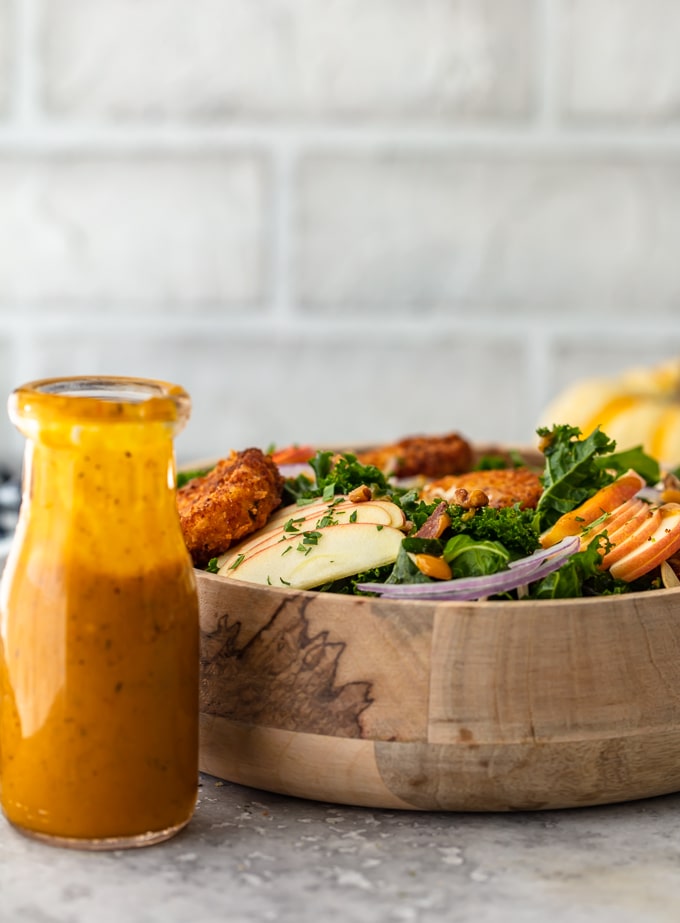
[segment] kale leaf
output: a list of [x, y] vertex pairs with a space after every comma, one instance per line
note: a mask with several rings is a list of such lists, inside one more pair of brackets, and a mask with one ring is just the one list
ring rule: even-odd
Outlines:
[[552, 525], [564, 514], [576, 508], [595, 492], [614, 480], [614, 475], [596, 462], [597, 457], [612, 453], [616, 444], [597, 428], [586, 439], [581, 439], [581, 429], [567, 425], [556, 425], [552, 429], [540, 428], [536, 431], [541, 439], [545, 462], [544, 472], [541, 478], [544, 489], [536, 508], [535, 520], [538, 531], [543, 531]]
[[320, 586], [316, 591], [334, 593], [340, 595], [368, 595], [357, 589], [357, 584], [362, 583], [384, 583], [392, 570], [393, 565], [389, 564], [381, 567], [374, 568], [349, 577], [339, 579]]
[[466, 534], [458, 534], [449, 539], [445, 546], [443, 556], [450, 566], [453, 578], [459, 578], [488, 575], [506, 569], [511, 556], [506, 547], [499, 542], [490, 540], [479, 541]]
[[449, 506], [448, 511], [451, 521], [451, 531], [454, 535], [467, 534], [477, 542], [492, 541], [500, 542], [514, 557], [521, 557], [533, 553], [538, 546], [539, 533], [534, 520], [534, 511], [529, 509], [525, 510], [516, 507], [495, 508], [488, 506], [469, 511], [459, 506]]
[[204, 476], [212, 470], [211, 466], [192, 470], [181, 470], [177, 472], [176, 479], [177, 490], [184, 486], [190, 481], [196, 478]]
[[547, 599], [570, 598], [597, 595], [610, 595], [629, 592], [629, 585], [612, 577], [609, 571], [600, 570], [601, 555], [611, 547], [606, 537], [606, 533], [600, 533], [591, 540], [585, 549], [574, 554], [558, 569], [530, 586], [529, 597], [535, 599]]
[[652, 485], [657, 484], [661, 477], [660, 467], [658, 461], [645, 453], [640, 445], [633, 448], [596, 459], [596, 465], [604, 467], [619, 474], [623, 474], [630, 469], [634, 470], [644, 478], [647, 484]]
[[421, 572], [416, 565], [405, 549], [402, 543], [396, 560], [391, 572], [385, 581], [388, 584], [399, 584], [432, 583], [432, 579]]
[[319, 451], [309, 462], [316, 478], [312, 480], [303, 473], [294, 478], [286, 479], [284, 493], [289, 503], [322, 497], [329, 500], [335, 495], [348, 493], [355, 488], [364, 485], [371, 487], [374, 496], [385, 495], [393, 491], [385, 475], [375, 466], [361, 464], [352, 453], [340, 455], [330, 451]]
[[537, 429], [545, 458], [545, 468], [541, 479], [544, 489], [537, 505], [535, 517], [537, 527], [541, 532], [553, 525], [563, 514], [570, 512], [603, 487], [612, 482], [617, 476], [631, 468], [635, 470], [650, 484], [656, 483], [660, 476], [659, 464], [639, 447], [616, 453], [616, 443], [597, 427], [584, 439], [580, 429], [567, 425], [557, 425], [550, 429], [546, 427]]

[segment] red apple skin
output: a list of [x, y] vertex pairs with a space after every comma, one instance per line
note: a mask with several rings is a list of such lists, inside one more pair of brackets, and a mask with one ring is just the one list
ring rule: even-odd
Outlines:
[[639, 525], [639, 517], [650, 510], [650, 505], [640, 498], [634, 497], [619, 506], [601, 522], [596, 520], [582, 532], [580, 550], [585, 550], [594, 536], [606, 530], [611, 542], [614, 534], [624, 527], [630, 530], [630, 524], [633, 520]]
[[648, 510], [650, 505], [638, 497], [633, 497], [616, 508], [605, 520], [601, 528], [607, 530], [610, 536], [623, 524], [627, 522], [633, 517], [639, 514], [640, 510]]
[[[232, 564], [242, 556], [249, 557], [271, 545], [294, 539], [296, 534], [318, 529], [316, 523], [326, 516], [339, 518], [339, 523], [349, 524], [351, 515], [357, 512], [357, 521], [401, 528], [406, 525], [406, 519], [400, 508], [390, 501], [380, 500], [372, 500], [361, 503], [346, 501], [335, 503], [325, 503], [299, 508], [299, 513], [292, 511], [289, 516], [278, 516], [272, 525], [271, 519], [257, 532], [231, 548], [221, 556], [218, 562], [220, 569], [226, 564]], [[292, 519], [295, 530], [285, 531], [284, 527]]]
[[605, 513], [610, 513], [627, 501], [635, 496], [640, 489], [645, 486], [645, 481], [638, 473], [631, 469], [614, 481], [602, 488], [577, 508], [565, 514], [549, 529], [541, 535], [540, 542], [544, 548], [550, 547], [569, 535], [577, 535]]
[[260, 531], [263, 532], [278, 525], [287, 522], [289, 518], [294, 520], [307, 518], [313, 516], [316, 512], [320, 516], [331, 510], [336, 503], [346, 502], [347, 498], [343, 495], [340, 495], [331, 501], [315, 500], [306, 505], [292, 505], [280, 508], [273, 513], [265, 525]]
[[637, 548], [641, 547], [656, 531], [663, 520], [659, 508], [648, 508], [630, 520], [608, 537], [614, 547], [602, 559], [601, 568], [607, 569]]
[[308, 552], [298, 548], [299, 538], [292, 538], [280, 544], [270, 545], [257, 550], [232, 569], [227, 568], [221, 576], [267, 585], [283, 585], [301, 589], [309, 589], [327, 582], [357, 573], [364, 567], [368, 569], [392, 563], [396, 560], [404, 534], [394, 527], [371, 523], [345, 523], [326, 527], [322, 531], [318, 544], [310, 546]]
[[632, 549], [622, 558], [610, 567], [610, 573], [616, 578], [627, 582], [631, 582], [648, 573], [680, 549], [680, 503], [667, 503], [658, 508], [661, 520], [655, 532], [640, 545]]

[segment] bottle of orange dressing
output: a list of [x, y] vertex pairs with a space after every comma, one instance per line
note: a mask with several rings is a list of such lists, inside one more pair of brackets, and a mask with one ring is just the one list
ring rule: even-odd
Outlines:
[[186, 423], [190, 410], [189, 396], [178, 386], [151, 380], [81, 377], [35, 381], [15, 390], [9, 400], [10, 417], [26, 438], [22, 502], [18, 526], [3, 577], [0, 599], [0, 800], [7, 819], [22, 832], [56, 844], [87, 849], [120, 848], [150, 844], [171, 837], [190, 820], [195, 806], [198, 780], [198, 604], [192, 564], [181, 534], [176, 506], [173, 438]]

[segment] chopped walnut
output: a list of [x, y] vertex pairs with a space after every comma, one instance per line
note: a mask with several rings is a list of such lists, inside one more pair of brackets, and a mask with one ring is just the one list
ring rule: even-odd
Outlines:
[[349, 500], [355, 503], [359, 503], [366, 502], [372, 499], [372, 493], [371, 488], [366, 485], [360, 485], [352, 490], [348, 495]]
[[467, 510], [480, 508], [489, 505], [489, 497], [483, 490], [476, 488], [469, 492], [464, 488], [457, 488], [453, 493], [452, 503]]

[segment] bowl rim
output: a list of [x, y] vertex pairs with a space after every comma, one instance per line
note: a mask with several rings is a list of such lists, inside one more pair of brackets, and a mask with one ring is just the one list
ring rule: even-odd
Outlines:
[[431, 611], [434, 605], [438, 611], [460, 612], [471, 608], [481, 611], [497, 611], [502, 608], [526, 611], [528, 605], [534, 610], [558, 608], [562, 610], [579, 606], [592, 607], [606, 602], [651, 600], [671, 598], [680, 594], [680, 587], [671, 587], [617, 594], [547, 599], [495, 600], [464, 600], [400, 599], [375, 596], [329, 593], [323, 591], [271, 586], [243, 581], [235, 577], [226, 578], [194, 567], [197, 581], [218, 584], [226, 588], [230, 585], [243, 591], [247, 589], [255, 593], [266, 593], [269, 598], [281, 597], [284, 602], [286, 598], [301, 597], [309, 600], [325, 598], [350, 601], [353, 605], [358, 602], [391, 610], [395, 605], [402, 609], [413, 608]]

